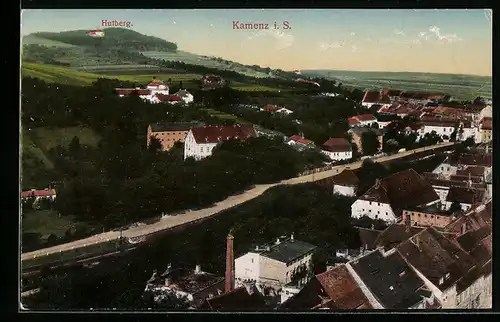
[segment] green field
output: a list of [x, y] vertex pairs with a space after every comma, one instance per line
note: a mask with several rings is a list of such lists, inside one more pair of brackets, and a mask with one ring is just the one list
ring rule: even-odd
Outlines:
[[357, 87], [365, 90], [372, 89], [390, 88], [394, 89], [435, 92], [450, 94], [454, 98], [462, 100], [468, 100], [479, 96], [487, 98], [492, 98], [492, 78], [484, 76], [447, 74], [423, 73], [397, 72], [371, 72], [349, 71], [323, 70], [301, 70], [304, 75], [313, 77], [318, 76], [336, 80], [347, 86]]
[[40, 149], [47, 151], [58, 146], [68, 147], [69, 144], [74, 137], [78, 137], [81, 145], [96, 147], [101, 138], [92, 129], [81, 126], [73, 126], [75, 127], [55, 128], [37, 128], [30, 130], [32, 139]]
[[34, 44], [46, 46], [51, 47], [76, 47], [73, 45], [62, 42], [47, 39], [36, 35], [30, 34], [31, 35], [23, 36], [22, 41], [23, 45], [27, 45]]
[[247, 67], [242, 64], [213, 57], [204, 56], [182, 51], [178, 51], [176, 52], [142, 52], [143, 55], [150, 58], [158, 59], [162, 59], [168, 61], [181, 61], [187, 64], [199, 65], [211, 68], [216, 68], [222, 70], [229, 70], [237, 72], [247, 76], [260, 78], [265, 77], [269, 77], [268, 75], [262, 72], [259, 72]]
[[40, 233], [44, 239], [51, 234], [54, 234], [59, 237], [63, 237], [68, 229], [74, 230], [73, 231], [79, 227], [88, 229], [90, 226], [84, 223], [77, 222], [72, 216], [59, 216], [55, 210], [41, 210], [37, 211], [32, 211], [22, 218], [22, 223], [23, 231], [30, 233]]
[[229, 114], [223, 112], [208, 108], [206, 108], [200, 109], [210, 115], [210, 116], [218, 118], [224, 120], [233, 120], [239, 123], [243, 124], [248, 122], [237, 117], [235, 115]]
[[285, 90], [279, 90], [281, 89], [271, 87], [258, 85], [254, 84], [247, 84], [238, 82], [230, 83], [230, 87], [236, 90], [245, 91], [269, 91], [273, 92], [282, 91], [287, 91]]
[[35, 63], [23, 62], [22, 64], [21, 77], [35, 77], [51, 83], [55, 82], [63, 84], [76, 85], [89, 85], [99, 78], [103, 78], [104, 76], [98, 74], [74, 71], [74, 70], [68, 68], [50, 65], [44, 65]]

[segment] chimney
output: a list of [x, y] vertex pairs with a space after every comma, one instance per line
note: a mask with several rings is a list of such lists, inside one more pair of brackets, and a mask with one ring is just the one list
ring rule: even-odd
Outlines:
[[200, 265], [196, 265], [195, 268], [195, 274], [200, 274], [201, 272], [201, 266]]
[[293, 241], [294, 239], [294, 234], [292, 233], [290, 237], [290, 240]]
[[226, 293], [230, 292], [233, 288], [234, 284], [234, 268], [233, 247], [233, 241], [234, 237], [230, 234], [227, 237], [226, 262], [225, 283], [225, 293]]
[[280, 240], [281, 239], [277, 238], [275, 243], [276, 245], [280, 244]]
[[375, 189], [379, 189], [380, 187], [381, 182], [379, 178], [377, 178], [375, 182]]
[[409, 215], [407, 213], [405, 216], [405, 229], [406, 233], [409, 233], [410, 232], [411, 224], [411, 219]]

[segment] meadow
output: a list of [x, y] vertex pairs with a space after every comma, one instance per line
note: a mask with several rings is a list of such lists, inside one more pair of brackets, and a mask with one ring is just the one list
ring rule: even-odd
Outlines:
[[465, 100], [473, 99], [478, 96], [488, 98], [492, 98], [492, 78], [484, 76], [447, 74], [425, 73], [395, 72], [373, 72], [351, 71], [325, 70], [302, 70], [303, 75], [312, 77], [317, 76], [335, 80], [347, 86], [356, 87], [366, 90], [373, 89], [390, 88], [411, 91], [424, 91], [450, 94], [454, 99]]
[[74, 231], [79, 228], [89, 229], [93, 227], [89, 225], [78, 221], [76, 219], [70, 216], [61, 216], [54, 210], [47, 210], [29, 211], [22, 219], [22, 223], [23, 231], [29, 233], [37, 233], [41, 234], [42, 238], [46, 238], [50, 235], [53, 234], [59, 237], [63, 237], [68, 229]]

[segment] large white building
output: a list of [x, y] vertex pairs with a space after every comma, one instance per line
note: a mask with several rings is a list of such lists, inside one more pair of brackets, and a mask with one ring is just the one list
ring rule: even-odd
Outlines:
[[323, 153], [329, 157], [332, 161], [336, 161], [347, 160], [352, 159], [352, 146], [350, 142], [344, 138], [330, 138], [323, 144], [321, 149]]
[[255, 130], [254, 125], [250, 124], [240, 124], [232, 126], [205, 126], [192, 128], [188, 133], [185, 139], [184, 146], [184, 159], [191, 157], [198, 160], [212, 155], [213, 150], [218, 144], [232, 139], [237, 140], [244, 140], [249, 138], [258, 136]]
[[259, 246], [245, 254], [235, 259], [235, 280], [240, 282], [247, 281], [252, 281], [259, 285], [265, 285], [277, 290], [290, 283], [297, 282], [297, 279], [306, 282], [311, 271], [312, 267], [312, 257], [317, 247], [307, 243], [295, 240], [293, 235], [289, 238], [278, 238], [275, 243]]
[[429, 182], [412, 169], [398, 172], [376, 182], [369, 190], [355, 201], [351, 206], [351, 217], [358, 218], [365, 216], [375, 220], [379, 219], [391, 223], [398, 221], [402, 214], [402, 210], [409, 207], [424, 206], [431, 205], [440, 201], [439, 197]]
[[351, 197], [356, 195], [357, 188], [359, 184], [359, 179], [352, 170], [344, 169], [342, 172], [335, 176], [331, 177], [331, 180], [333, 184], [333, 194], [343, 195]]

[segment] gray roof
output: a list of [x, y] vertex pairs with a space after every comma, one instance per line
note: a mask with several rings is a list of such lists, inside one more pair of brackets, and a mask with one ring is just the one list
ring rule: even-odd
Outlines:
[[185, 97], [189, 95], [191, 95], [187, 90], [181, 89], [183, 90], [180, 90], [173, 95], [175, 95], [183, 97]]
[[178, 131], [187, 131], [193, 127], [197, 126], [201, 126], [204, 124], [197, 122], [157, 122], [159, 123], [154, 123], [150, 124], [152, 132]]
[[287, 239], [283, 241], [278, 244], [272, 245], [269, 251], [265, 251], [260, 254], [261, 255], [281, 262], [288, 263], [311, 252], [317, 248], [316, 246], [303, 242], [296, 240]]

